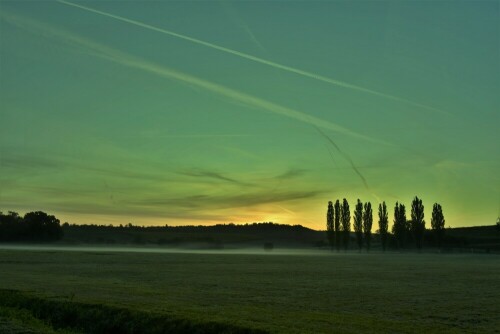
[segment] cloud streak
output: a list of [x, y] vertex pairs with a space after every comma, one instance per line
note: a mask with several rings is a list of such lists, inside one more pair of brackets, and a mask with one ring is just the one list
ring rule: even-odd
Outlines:
[[191, 177], [198, 177], [212, 179], [229, 183], [234, 184], [248, 186], [249, 184], [229, 177], [225, 176], [220, 173], [214, 172], [215, 171], [199, 170], [188, 170], [184, 171], [178, 172], [179, 174]]
[[132, 201], [128, 204], [141, 206], [164, 207], [179, 207], [197, 209], [208, 209], [213, 210], [256, 206], [265, 204], [285, 202], [302, 199], [313, 198], [324, 192], [322, 191], [309, 191], [287, 191], [276, 193], [271, 193], [267, 191], [239, 194], [241, 195], [230, 194], [226, 195], [200, 195], [172, 198], [156, 198], [144, 199], [137, 201]]
[[232, 49], [220, 46], [216, 44], [208, 42], [182, 34], [165, 29], [157, 27], [141, 22], [85, 6], [62, 0], [55, 0], [64, 5], [70, 6], [107, 17], [143, 28], [187, 41], [233, 55], [278, 69], [305, 77], [323, 82], [340, 87], [365, 93], [387, 99], [405, 103], [424, 109], [442, 114], [449, 114], [449, 113], [436, 108], [412, 101], [399, 97], [345, 82], [329, 78], [321, 75], [284, 65]]
[[289, 169], [289, 170], [275, 177], [275, 179], [282, 180], [287, 180], [296, 178], [301, 176], [307, 173], [307, 170], [303, 169]]
[[392, 146], [388, 143], [356, 132], [332, 122], [262, 99], [206, 80], [198, 78], [182, 72], [141, 59], [84, 38], [80, 36], [40, 23], [3, 12], [0, 17], [14, 25], [30, 30], [36, 33], [43, 32], [50, 35], [78, 48], [85, 48], [93, 55], [123, 66], [144, 71], [155, 75], [184, 83], [190, 84], [194, 86], [224, 97], [232, 101], [240, 102], [250, 106], [325, 129], [334, 131], [338, 133], [380, 144]]

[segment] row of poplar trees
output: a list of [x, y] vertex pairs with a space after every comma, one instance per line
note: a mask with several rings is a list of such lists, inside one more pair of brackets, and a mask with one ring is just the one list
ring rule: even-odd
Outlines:
[[[425, 231], [424, 206], [421, 199], [415, 197], [412, 202], [411, 209], [411, 219], [407, 221], [405, 205], [396, 202], [394, 210], [394, 223], [392, 229], [392, 234], [395, 239], [397, 248], [403, 248], [409, 236], [413, 237], [417, 248], [421, 250]], [[334, 203], [329, 200], [327, 212], [327, 238], [332, 249], [340, 250], [343, 247], [346, 251], [349, 247], [351, 228], [351, 214], [348, 201], [344, 198], [341, 204], [339, 200]], [[353, 224], [357, 245], [360, 250], [364, 247], [369, 251], [371, 242], [373, 219], [372, 207], [370, 202], [362, 203], [358, 198], [353, 215]], [[434, 203], [431, 221], [432, 230], [434, 231], [438, 247], [441, 247], [445, 229], [444, 230], [445, 220], [443, 214], [441, 204]], [[389, 238], [389, 223], [387, 207], [385, 201], [378, 206], [378, 221], [380, 238], [383, 251], [386, 250]]]

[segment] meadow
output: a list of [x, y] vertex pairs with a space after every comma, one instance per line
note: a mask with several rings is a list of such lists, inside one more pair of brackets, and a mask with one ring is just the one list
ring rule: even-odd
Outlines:
[[[182, 323], [198, 324], [190, 330], [202, 333], [205, 325], [211, 324], [213, 332], [223, 332], [220, 326], [227, 326], [225, 332], [246, 332], [257, 331], [279, 333], [468, 333], [500, 333], [500, 320], [498, 316], [500, 301], [500, 256], [491, 254], [461, 254], [371, 253], [316, 251], [306, 253], [273, 251], [233, 252], [226, 251], [161, 253], [157, 252], [110, 252], [105, 249], [96, 248], [89, 251], [25, 250], [0, 249], [0, 324], [0, 328], [26, 326], [26, 331], [13, 329], [12, 333], [29, 333], [29, 328], [38, 328], [38, 332], [54, 332], [45, 318], [27, 302], [7, 302], [8, 298], [16, 299], [16, 293], [7, 290], [21, 291], [25, 300], [30, 298], [43, 307], [73, 307], [78, 310], [96, 313], [97, 308], [106, 314], [141, 319], [153, 317], [157, 323], [162, 317]], [[78, 332], [77, 328], [66, 327], [62, 332]]]

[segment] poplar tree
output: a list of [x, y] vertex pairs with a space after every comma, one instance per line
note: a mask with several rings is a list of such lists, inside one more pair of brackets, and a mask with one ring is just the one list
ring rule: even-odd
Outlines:
[[341, 218], [341, 206], [339, 200], [337, 199], [335, 203], [334, 210], [334, 220], [335, 240], [335, 244], [337, 251], [340, 251], [341, 239], [341, 226], [340, 222]]
[[344, 197], [341, 209], [341, 219], [343, 235], [343, 241], [344, 249], [347, 250], [349, 246], [351, 228], [350, 217], [351, 219], [349, 205], [347, 200]]
[[382, 248], [383, 251], [385, 252], [387, 246], [388, 228], [388, 216], [387, 209], [385, 201], [381, 204], [379, 204], [378, 215], [379, 219], [378, 224], [379, 222], [379, 232], [381, 240]]
[[327, 218], [327, 238], [330, 246], [333, 251], [334, 248], [335, 233], [334, 224], [334, 210], [332, 201], [328, 201]]
[[366, 248], [368, 252], [370, 250], [371, 240], [371, 233], [373, 222], [373, 217], [371, 204], [372, 203], [368, 202], [364, 204], [363, 219], [363, 227], [364, 239], [366, 244]]
[[442, 242], [444, 237], [445, 229], [445, 221], [441, 205], [437, 203], [434, 203], [433, 208], [431, 222], [431, 226], [435, 234], [437, 242], [438, 247], [441, 248], [442, 246]]
[[403, 248], [405, 244], [407, 231], [406, 224], [407, 224], [405, 206], [396, 202], [394, 213], [394, 223], [392, 231], [396, 239], [397, 245], [399, 249]]
[[417, 249], [420, 250], [422, 247], [423, 238], [425, 230], [424, 209], [422, 201], [416, 195], [412, 202], [411, 213], [412, 225], [412, 229]]
[[363, 246], [363, 203], [358, 199], [355, 207], [354, 216], [354, 223], [353, 225], [359, 250], [361, 251]]

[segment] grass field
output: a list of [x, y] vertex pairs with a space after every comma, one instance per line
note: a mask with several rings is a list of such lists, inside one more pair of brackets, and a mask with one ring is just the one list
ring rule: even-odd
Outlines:
[[[305, 254], [286, 254], [174, 253], [108, 252], [102, 249], [89, 252], [4, 250], [0, 250], [0, 288], [24, 291], [44, 299], [80, 303], [100, 304], [163, 315], [170, 318], [190, 320], [201, 323], [210, 321], [230, 325], [282, 333], [358, 333], [362, 332], [383, 333], [500, 333], [500, 257], [496, 255], [458, 254], [370, 254], [321, 252]], [[0, 326], [14, 323], [19, 326], [23, 317], [38, 326], [26, 311], [0, 306]]]

